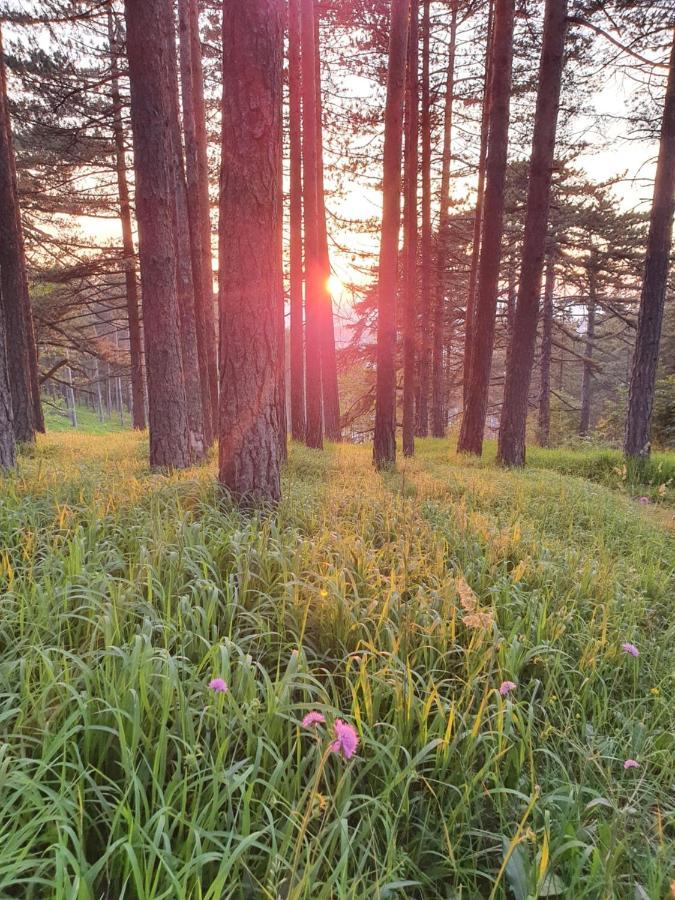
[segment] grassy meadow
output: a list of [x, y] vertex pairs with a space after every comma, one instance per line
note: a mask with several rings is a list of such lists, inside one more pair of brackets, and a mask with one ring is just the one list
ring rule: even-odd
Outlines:
[[[0, 486], [0, 898], [116, 898], [313, 898], [660, 898], [670, 896], [673, 853], [673, 581], [675, 550], [672, 510], [674, 455], [658, 457], [634, 485], [616, 453], [534, 450], [526, 472], [505, 472], [489, 461], [459, 460], [444, 441], [420, 441], [414, 461], [400, 461], [396, 474], [376, 475], [368, 447], [331, 446], [322, 454], [293, 446], [284, 477], [284, 499], [277, 511], [247, 517], [218, 498], [214, 464], [167, 477], [147, 471], [145, 437], [126, 432], [101, 436], [69, 432], [44, 436]], [[329, 751], [336, 717], [356, 726], [360, 744], [351, 760]], [[324, 714], [327, 723], [307, 730], [299, 722], [312, 709]], [[227, 681], [227, 694], [208, 689], [213, 677]], [[504, 680], [517, 684], [505, 697], [498, 690]], [[637, 658], [621, 649], [625, 641], [639, 648]]]

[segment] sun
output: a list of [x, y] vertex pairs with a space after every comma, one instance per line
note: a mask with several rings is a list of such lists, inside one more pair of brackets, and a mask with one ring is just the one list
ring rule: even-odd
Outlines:
[[342, 282], [335, 274], [331, 273], [327, 279], [326, 284], [327, 289], [333, 298], [339, 297], [344, 291], [344, 286]]

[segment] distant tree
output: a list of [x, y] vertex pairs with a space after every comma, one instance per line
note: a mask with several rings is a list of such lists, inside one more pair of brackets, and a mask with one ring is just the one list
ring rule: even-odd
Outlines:
[[553, 295], [555, 284], [555, 267], [552, 254], [549, 250], [546, 267], [542, 312], [542, 329], [540, 373], [538, 433], [538, 442], [540, 446], [545, 447], [549, 445], [550, 433], [550, 387], [553, 325]]
[[496, 0], [489, 97], [489, 123], [485, 194], [475, 310], [471, 338], [472, 348], [468, 391], [458, 445], [460, 452], [481, 453], [486, 416], [495, 327], [504, 207], [504, 192], [507, 157], [513, 47], [514, 0]]
[[222, 157], [220, 184], [219, 255], [219, 290], [221, 337], [219, 480], [239, 502], [274, 502], [280, 498], [280, 427], [278, 402], [279, 309], [281, 286], [281, 110], [282, 104], [283, 0], [247, 0], [246, 4], [223, 1], [223, 60]]
[[414, 451], [417, 344], [418, 237], [417, 178], [418, 173], [419, 103], [418, 78], [418, 43], [419, 39], [418, 16], [419, 0], [410, 0], [410, 16], [406, 80], [404, 159], [404, 237], [405, 245], [404, 256], [403, 317], [403, 399], [402, 442], [404, 456], [412, 456]]
[[305, 245], [305, 365], [306, 445], [317, 450], [323, 448], [323, 425], [321, 363], [321, 342], [322, 320], [321, 306], [325, 288], [322, 282], [323, 269], [321, 261], [318, 202], [318, 153], [317, 146], [318, 124], [316, 94], [316, 68], [315, 51], [314, 0], [301, 0], [302, 92], [302, 124], [304, 239]]
[[136, 180], [136, 211], [138, 227], [147, 371], [151, 466], [184, 468], [191, 463], [188, 414], [184, 377], [177, 279], [176, 187], [175, 112], [172, 96], [171, 57], [175, 58], [172, 0], [125, 0], [131, 103], [131, 112]]
[[18, 199], [15, 162], [9, 111], [2, 35], [0, 31], [0, 288], [7, 339], [6, 343], [8, 375], [11, 387], [15, 438], [18, 443], [34, 441], [36, 428], [42, 424], [35, 416], [41, 415], [37, 371], [37, 360], [28, 290], [22, 228]]
[[[420, 293], [419, 330], [416, 341], [418, 350], [417, 371], [418, 378], [416, 412], [416, 434], [421, 437], [427, 436], [429, 427], [429, 402], [431, 371], [432, 337], [432, 246], [431, 193], [431, 139], [430, 40], [431, 25], [430, 16], [430, 0], [423, 0], [421, 29], [422, 35], [421, 113], [420, 132], [422, 197], [421, 202], [421, 226]], [[452, 46], [452, 32], [450, 40]]]
[[527, 205], [518, 292], [508, 356], [498, 444], [498, 460], [504, 464], [522, 466], [525, 461], [525, 440], [530, 384], [536, 340], [541, 283], [546, 244], [558, 114], [562, 76], [568, 0], [546, 0], [537, 98], [529, 173]]
[[217, 356], [215, 344], [215, 327], [213, 309], [213, 283], [206, 132], [197, 0], [179, 0], [180, 74], [185, 150], [185, 173], [187, 188], [187, 203], [198, 360], [203, 412], [204, 439], [207, 447], [213, 443], [217, 418]]
[[444, 302], [446, 283], [445, 275], [450, 247], [449, 220], [450, 182], [452, 151], [456, 45], [457, 33], [458, 5], [454, 1], [451, 6], [451, 15], [448, 54], [446, 70], [440, 197], [440, 208], [436, 260], [436, 273], [433, 314], [430, 331], [433, 336], [431, 345], [432, 367], [432, 434], [436, 437], [443, 437], [445, 430], [445, 381], [443, 367], [444, 338], [445, 328]]
[[0, 304], [0, 469], [8, 469], [14, 467], [16, 458], [11, 389], [9, 379], [7, 363], [6, 334], [3, 309]]
[[320, 331], [321, 353], [321, 375], [324, 430], [327, 438], [334, 441], [341, 440], [339, 393], [332, 298], [329, 283], [331, 272], [325, 199], [323, 146], [323, 109], [321, 79], [321, 62], [319, 16], [320, 6], [314, 1], [314, 31], [316, 114], [317, 140], [316, 147], [317, 179], [317, 214], [319, 259], [321, 270], [320, 283], [321, 291], [321, 326]]
[[289, 100], [289, 155], [290, 171], [289, 194], [289, 280], [290, 302], [290, 359], [291, 433], [294, 440], [304, 442], [306, 425], [305, 414], [305, 373], [304, 352], [302, 215], [302, 126], [301, 39], [300, 0], [289, 0], [288, 10]]
[[647, 457], [650, 451], [650, 428], [668, 274], [675, 203], [675, 33], [674, 29], [661, 131], [659, 153], [654, 188], [638, 322], [636, 344], [631, 375], [624, 450], [628, 457]]
[[391, 15], [385, 120], [383, 172], [383, 204], [379, 264], [377, 332], [377, 365], [376, 404], [373, 459], [378, 469], [394, 465], [396, 457], [396, 311], [398, 244], [400, 223], [401, 155], [407, 40], [410, 0], [391, 0]]
[[126, 156], [126, 145], [123, 120], [123, 108], [119, 80], [119, 63], [120, 49], [119, 30], [112, 3], [107, 9], [107, 19], [111, 69], [110, 76], [110, 91], [112, 107], [112, 124], [116, 174], [117, 178], [124, 264], [125, 287], [130, 349], [133, 427], [142, 430], [146, 428], [142, 336], [140, 323], [135, 251], [133, 242], [132, 215], [127, 177]]

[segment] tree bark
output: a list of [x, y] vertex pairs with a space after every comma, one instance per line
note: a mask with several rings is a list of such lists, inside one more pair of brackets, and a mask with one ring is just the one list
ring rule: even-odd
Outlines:
[[331, 272], [327, 228], [324, 185], [322, 103], [319, 33], [319, 10], [314, 0], [315, 58], [315, 69], [317, 136], [317, 218], [322, 290], [321, 301], [321, 362], [324, 429], [327, 439], [334, 441], [341, 441], [339, 393], [337, 371], [332, 295], [329, 288], [329, 280]]
[[117, 31], [113, 17], [113, 10], [111, 5], [108, 9], [108, 32], [111, 61], [111, 85], [112, 123], [115, 153], [115, 161], [122, 232], [122, 242], [126, 300], [129, 337], [132, 395], [132, 419], [134, 429], [144, 430], [146, 426], [145, 413], [145, 399], [142, 340], [139, 312], [139, 306], [130, 203], [126, 167], [126, 151], [122, 115], [122, 104], [119, 85], [119, 72], [118, 59], [120, 51]]
[[446, 418], [445, 409], [445, 376], [443, 362], [444, 332], [444, 302], [446, 285], [445, 272], [447, 263], [449, 238], [448, 232], [449, 217], [450, 174], [452, 155], [452, 136], [457, 20], [457, 3], [453, 2], [451, 9], [450, 36], [446, 77], [446, 87], [444, 111], [444, 125], [440, 198], [440, 209], [433, 322], [432, 387], [432, 433], [434, 437], [443, 437], [445, 433]]
[[538, 442], [541, 447], [549, 447], [550, 439], [550, 407], [551, 361], [553, 321], [553, 295], [555, 283], [555, 269], [552, 253], [549, 253], [546, 268], [542, 316], [542, 333], [540, 373], [539, 417], [538, 422]]
[[[421, 286], [418, 347], [419, 347], [418, 372], [419, 379], [418, 400], [416, 415], [416, 428], [418, 436], [423, 437], [427, 435], [429, 430], [429, 401], [431, 376], [432, 334], [432, 238], [431, 215], [431, 112], [430, 89], [430, 0], [423, 0], [422, 28], [421, 141], [422, 220], [421, 241]], [[456, 22], [456, 10], [453, 16]]]
[[567, 14], [567, 0], [547, 0], [546, 4], [532, 147], [528, 184], [528, 194], [518, 293], [510, 340], [498, 444], [498, 460], [505, 465], [524, 466], [528, 403], [537, 329], [540, 291], [546, 244], [557, 124], [563, 67]]
[[496, 0], [490, 95], [490, 116], [483, 223], [472, 345], [470, 382], [458, 445], [460, 451], [481, 455], [486, 415], [493, 348], [503, 225], [504, 194], [508, 143], [509, 111], [513, 48], [514, 0]]
[[400, 221], [401, 155], [407, 39], [410, 0], [392, 0], [385, 119], [383, 171], [383, 205], [379, 263], [375, 424], [373, 456], [376, 467], [381, 469], [393, 466], [396, 458], [395, 426], [396, 422], [396, 310], [398, 247]]
[[288, 13], [289, 93], [289, 150], [290, 156], [289, 237], [290, 337], [291, 434], [295, 441], [304, 441], [306, 425], [305, 416], [303, 289], [302, 228], [302, 178], [301, 51], [300, 0], [289, 0]]
[[151, 466], [177, 468], [189, 466], [191, 461], [187, 404], [182, 362], [181, 335], [176, 279], [177, 271], [175, 192], [176, 188], [173, 113], [169, 57], [174, 54], [171, 0], [125, 0], [125, 9], [131, 97], [131, 112], [136, 181], [136, 198], [147, 375]]
[[280, 498], [280, 431], [278, 397], [279, 308], [282, 279], [282, 264], [280, 239], [282, 71], [283, 37], [282, 22], [283, 0], [247, 0], [246, 4], [223, 1], [223, 89], [219, 243], [221, 353], [219, 480], [235, 499], [242, 503], [275, 502]]
[[415, 381], [417, 330], [417, 240], [418, 228], [417, 202], [418, 138], [418, 107], [419, 103], [418, 88], [418, 0], [410, 0], [405, 106], [404, 175], [404, 233], [405, 237], [404, 270], [403, 353], [404, 358], [403, 379], [403, 398], [402, 443], [404, 456], [409, 457], [414, 453], [415, 409]]
[[490, 0], [489, 7], [484, 78], [483, 101], [481, 123], [477, 190], [474, 217], [472, 251], [466, 304], [463, 370], [463, 405], [466, 409], [472, 360], [474, 331], [473, 324], [475, 311], [477, 278], [480, 253], [485, 193], [485, 183], [491, 103], [490, 96], [491, 74], [494, 31], [494, 16], [495, 0]]
[[15, 441], [20, 443], [34, 441], [36, 428], [34, 386], [31, 370], [31, 344], [33, 340], [32, 321], [17, 186], [15, 161], [7, 96], [6, 76], [1, 33], [0, 31], [0, 288], [6, 333], [6, 363], [11, 392]]
[[323, 422], [321, 366], [322, 321], [321, 310], [323, 290], [319, 235], [318, 208], [317, 120], [314, 9], [314, 0], [301, 0], [301, 35], [303, 139], [303, 179], [305, 262], [305, 302], [306, 324], [305, 332], [306, 422], [306, 443], [309, 448], [323, 449]]
[[592, 248], [588, 268], [588, 284], [589, 292], [587, 308], [587, 326], [585, 344], [581, 391], [579, 435], [583, 436], [587, 435], [590, 427], [593, 371], [591, 363], [593, 356], [595, 332], [595, 322], [597, 295], [597, 252]]
[[663, 116], [644, 271], [635, 347], [630, 381], [628, 411], [624, 444], [625, 454], [630, 457], [647, 457], [650, 452], [650, 431], [654, 392], [667, 282], [675, 202], [675, 34], [674, 30]]

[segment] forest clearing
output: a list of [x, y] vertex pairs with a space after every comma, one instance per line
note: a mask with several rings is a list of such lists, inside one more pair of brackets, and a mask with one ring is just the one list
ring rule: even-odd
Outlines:
[[671, 255], [675, 206], [675, 0], [0, 0], [0, 900], [675, 900], [675, 693], [675, 272]]
[[[664, 897], [669, 889], [672, 757], [672, 577], [675, 566], [671, 505], [669, 529], [653, 512], [660, 502], [656, 483], [651, 505], [614, 488], [561, 472], [575, 455], [542, 450], [525, 474], [453, 456], [446, 441], [428, 439], [400, 471], [374, 477], [367, 447], [329, 445], [322, 455], [294, 446], [284, 477], [284, 498], [273, 518], [223, 508], [213, 480], [215, 462], [167, 477], [147, 471], [144, 440], [129, 433], [104, 436], [61, 434], [41, 440], [8, 483], [1, 511], [2, 651], [0, 717], [3, 721], [0, 895], [30, 897], [502, 897]], [[325, 753], [337, 717], [356, 728], [359, 745], [352, 759]], [[661, 478], [675, 467], [673, 454], [655, 460]], [[306, 730], [300, 723], [313, 710], [327, 721]], [[208, 688], [219, 677], [228, 692]]]

